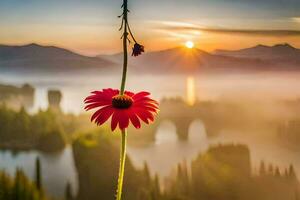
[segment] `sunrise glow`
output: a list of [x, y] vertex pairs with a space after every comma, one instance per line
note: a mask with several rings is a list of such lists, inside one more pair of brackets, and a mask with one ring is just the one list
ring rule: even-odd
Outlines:
[[194, 42], [190, 41], [187, 41], [185, 44], [186, 47], [190, 49], [194, 48]]

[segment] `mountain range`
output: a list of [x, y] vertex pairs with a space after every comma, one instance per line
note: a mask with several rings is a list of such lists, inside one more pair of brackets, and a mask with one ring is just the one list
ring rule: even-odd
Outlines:
[[43, 46], [36, 44], [27, 44], [29, 45], [17, 46], [0, 45], [0, 70], [17, 71], [25, 71], [52, 72], [60, 72], [76, 70], [94, 70], [92, 69], [106, 70], [116, 65], [113, 62], [96, 57], [92, 57], [84, 56], [62, 48], [51, 46]]
[[286, 44], [278, 44], [273, 46], [259, 45], [255, 46], [257, 47], [248, 48], [234, 51], [222, 50], [216, 50], [215, 53], [217, 55], [221, 55], [234, 57], [243, 58], [254, 58], [268, 60], [275, 60], [294, 59], [298, 60], [300, 59], [299, 54], [300, 56], [300, 49], [295, 48], [289, 44], [285, 43]]
[[[252, 72], [271, 71], [300, 70], [300, 50], [288, 44], [278, 44], [273, 46], [258, 45], [254, 47], [238, 50], [231, 51], [227, 50], [217, 50], [211, 53], [206, 52], [199, 49], [174, 48], [165, 50], [145, 53], [142, 56], [129, 58], [130, 70], [134, 72], [153, 73], [185, 73], [208, 72]], [[0, 45], [0, 70], [12, 71], [37, 72], [64, 72], [85, 70], [90, 70], [108, 73], [113, 73], [120, 70], [122, 63], [122, 54], [106, 55], [101, 55], [93, 57], [84, 56], [62, 48], [51, 46], [43, 46], [36, 44], [28, 44], [30, 45], [16, 46]]]

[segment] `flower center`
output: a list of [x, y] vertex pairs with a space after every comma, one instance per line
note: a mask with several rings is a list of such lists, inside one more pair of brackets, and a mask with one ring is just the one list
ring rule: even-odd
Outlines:
[[112, 104], [114, 108], [122, 109], [126, 109], [130, 107], [131, 107], [131, 106], [133, 102], [133, 100], [130, 96], [126, 95], [117, 95], [112, 98]]

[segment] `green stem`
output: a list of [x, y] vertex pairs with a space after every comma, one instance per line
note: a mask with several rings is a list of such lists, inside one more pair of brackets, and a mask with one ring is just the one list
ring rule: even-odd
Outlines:
[[123, 0], [123, 18], [125, 26], [124, 25], [123, 42], [123, 48], [124, 58], [123, 67], [122, 80], [121, 84], [120, 95], [123, 95], [125, 91], [126, 78], [127, 74], [128, 60], [127, 40], [128, 40], [128, 30], [127, 32], [128, 26], [127, 27], [128, 21], [128, 11], [127, 0]]
[[[128, 33], [127, 29], [128, 17], [127, 19], [128, 13], [127, 0], [123, 0], [123, 23], [125, 24], [124, 28], [123, 39], [123, 50], [124, 56], [123, 69], [121, 86], [120, 91], [120, 95], [123, 95], [125, 91], [126, 80], [128, 63], [128, 54], [127, 47]], [[121, 200], [122, 196], [123, 183], [126, 157], [126, 150], [127, 130], [123, 129], [121, 133], [122, 138], [120, 150], [120, 160], [119, 173], [117, 191], [116, 200]]]
[[127, 22], [127, 27], [131, 37], [136, 44], [137, 42], [134, 36], [128, 23]]
[[120, 153], [120, 160], [119, 175], [118, 182], [117, 193], [116, 200], [121, 200], [123, 184], [124, 174], [125, 167], [126, 155], [126, 146], [127, 130], [125, 129], [123, 130], [122, 131], [122, 139]]

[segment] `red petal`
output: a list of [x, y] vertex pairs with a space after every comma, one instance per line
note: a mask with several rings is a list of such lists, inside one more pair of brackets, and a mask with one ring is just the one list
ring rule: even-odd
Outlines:
[[115, 110], [114, 114], [112, 116], [111, 125], [111, 129], [113, 132], [116, 128], [119, 122], [120, 115], [120, 111], [119, 110]]
[[135, 94], [134, 93], [129, 91], [125, 91], [125, 94], [131, 97], [133, 97]]
[[115, 89], [107, 88], [109, 89], [103, 89], [103, 93], [107, 95], [108, 96], [112, 97], [118, 94], [119, 94], [119, 90]]
[[143, 121], [148, 124], [149, 124], [149, 120], [152, 121], [154, 120], [154, 117], [152, 113], [146, 110], [139, 108], [134, 108], [131, 110], [134, 110], [135, 114]]
[[107, 107], [106, 108], [108, 109], [103, 110], [101, 114], [99, 115], [95, 121], [97, 122], [97, 125], [101, 125], [103, 124], [110, 118], [114, 111], [114, 109]]
[[104, 89], [101, 91], [95, 91], [91, 93], [94, 94], [90, 96], [85, 99], [85, 103], [95, 102], [100, 101], [109, 101], [107, 102], [111, 101], [112, 97], [118, 94], [119, 91], [118, 90], [114, 90], [109, 88], [110, 89]]
[[93, 109], [97, 107], [101, 107], [104, 106], [109, 105], [112, 103], [102, 102], [99, 102], [95, 103], [91, 103], [85, 106], [85, 110], [89, 110]]
[[151, 112], [157, 113], [158, 111], [159, 110], [151, 107], [142, 107], [143, 109]]
[[129, 116], [127, 112], [127, 109], [122, 110], [118, 111], [120, 112], [119, 123], [119, 128], [122, 130], [128, 127], [129, 125]]
[[138, 120], [140, 119], [136, 116], [137, 115], [132, 112], [130, 112], [129, 117], [131, 122], [135, 128], [139, 129], [141, 126], [140, 120]]
[[97, 118], [104, 112], [109, 112], [107, 111], [112, 110], [113, 112], [113, 108], [111, 106], [107, 106], [105, 107], [104, 107], [98, 110], [92, 115], [91, 120], [92, 121], [93, 121]]
[[158, 105], [160, 104], [156, 101], [148, 97], [143, 97], [139, 99], [134, 101], [136, 103], [143, 103], [141, 102], [145, 103], [147, 102]]
[[98, 95], [92, 95], [86, 98], [84, 101], [86, 103], [96, 102], [103, 101], [107, 102], [111, 101], [112, 97], [110, 96], [105, 95], [101, 94], [96, 94]]
[[144, 103], [140, 102], [142, 103], [134, 103], [133, 106], [138, 107], [149, 107], [153, 108], [158, 109], [158, 106], [154, 104], [148, 103]]
[[136, 94], [133, 96], [132, 95], [133, 100], [137, 100], [146, 96], [150, 95], [150, 93], [148, 92], [143, 92], [145, 91], [141, 92], [140, 92]]

